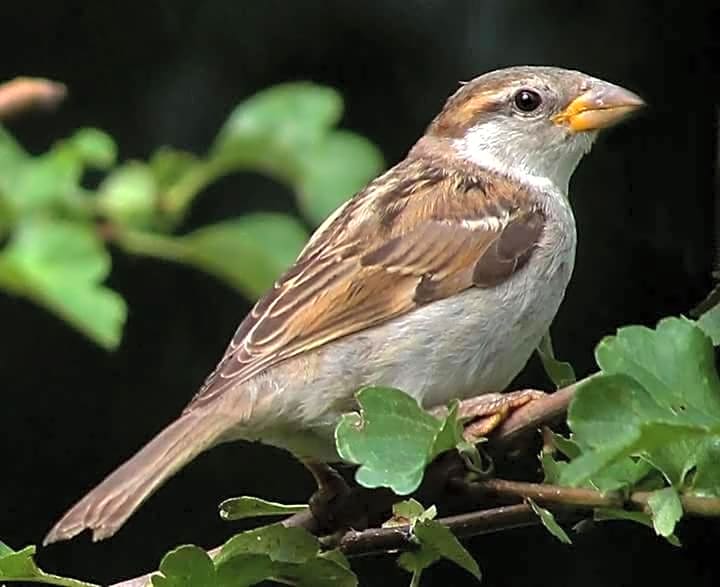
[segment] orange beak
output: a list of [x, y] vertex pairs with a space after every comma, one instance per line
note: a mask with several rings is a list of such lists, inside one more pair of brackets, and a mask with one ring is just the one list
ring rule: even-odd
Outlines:
[[567, 125], [572, 132], [593, 131], [603, 129], [614, 125], [645, 105], [644, 101], [637, 95], [621, 87], [597, 80], [592, 87], [574, 99], [559, 113], [553, 117], [553, 121], [557, 124]]

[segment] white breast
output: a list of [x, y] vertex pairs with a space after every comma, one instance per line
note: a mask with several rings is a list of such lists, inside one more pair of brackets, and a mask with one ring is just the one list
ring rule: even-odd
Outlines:
[[573, 269], [576, 238], [575, 223], [568, 201], [558, 194], [546, 198], [545, 209], [548, 220], [540, 244], [527, 264], [502, 285], [486, 289], [474, 288], [447, 299], [434, 302], [372, 329], [345, 338], [321, 348], [315, 353], [282, 363], [253, 381], [252, 395], [269, 401], [259, 400], [253, 419], [253, 434], [244, 434], [288, 449], [297, 454], [316, 454], [328, 459], [322, 448], [332, 449], [332, 431], [340, 414], [352, 407], [352, 395], [365, 384], [397, 387], [415, 397], [426, 407], [446, 404], [454, 398], [464, 398], [487, 392], [502, 391], [524, 366], [557, 312]]
[[451, 399], [469, 397], [485, 392], [502, 391], [524, 366], [543, 335], [548, 329], [560, 305], [574, 265], [576, 235], [574, 220], [567, 201], [553, 199], [549, 205], [549, 221], [541, 243], [528, 264], [500, 286], [484, 289], [474, 288], [453, 297], [432, 303], [375, 330], [368, 337], [369, 348], [379, 348], [367, 362], [375, 367], [364, 375], [367, 383], [395, 386], [413, 395], [426, 407], [449, 403]]

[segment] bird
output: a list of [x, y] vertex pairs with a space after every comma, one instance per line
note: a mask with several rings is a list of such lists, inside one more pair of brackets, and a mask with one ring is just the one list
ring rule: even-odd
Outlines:
[[[525, 365], [557, 313], [575, 265], [576, 226], [569, 198], [570, 177], [601, 131], [615, 125], [645, 105], [637, 93], [578, 71], [546, 66], [515, 66], [486, 73], [462, 84], [450, 97], [405, 158], [347, 200], [316, 230], [293, 264], [258, 301], [236, 330], [219, 363], [178, 418], [72, 507], [47, 534], [43, 544], [69, 539], [88, 529], [94, 541], [111, 537], [161, 484], [199, 454], [220, 443], [238, 440], [258, 441], [288, 450], [311, 469], [339, 461], [332, 434], [342, 414], [356, 409], [355, 392], [367, 385], [400, 388], [429, 410], [453, 401], [502, 392]], [[516, 404], [517, 395], [508, 394], [507, 406]]]

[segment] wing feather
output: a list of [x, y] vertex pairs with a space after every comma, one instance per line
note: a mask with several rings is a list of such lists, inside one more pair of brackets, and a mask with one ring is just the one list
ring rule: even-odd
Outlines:
[[[293, 266], [277, 282], [239, 326], [222, 360], [186, 409], [186, 411], [282, 361], [342, 337], [385, 322], [423, 305], [461, 292], [471, 287], [494, 287], [525, 265], [541, 237], [545, 216], [529, 195], [502, 178], [473, 178], [431, 167], [425, 161], [405, 161], [361, 191], [315, 233]], [[407, 182], [408, 177], [418, 177], [416, 182]]]

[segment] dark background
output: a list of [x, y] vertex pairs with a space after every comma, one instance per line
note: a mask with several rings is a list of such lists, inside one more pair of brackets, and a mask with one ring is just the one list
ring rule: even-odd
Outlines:
[[[593, 370], [593, 344], [625, 323], [653, 324], [662, 316], [686, 312], [710, 289], [713, 258], [713, 200], [718, 68], [711, 4], [690, 1], [526, 2], [463, 0], [322, 1], [150, 0], [143, 2], [3, 2], [0, 11], [0, 80], [23, 74], [48, 76], [68, 83], [72, 95], [57, 113], [27, 116], [9, 126], [27, 147], [39, 151], [82, 124], [101, 127], [117, 138], [123, 158], [144, 157], [162, 143], [202, 153], [233, 105], [263, 87], [288, 80], [307, 79], [336, 86], [347, 100], [343, 126], [365, 134], [380, 146], [389, 165], [401, 159], [457, 84], [489, 69], [515, 64], [548, 64], [577, 68], [636, 90], [651, 104], [645, 115], [604, 137], [575, 175], [572, 192], [580, 236], [575, 274], [554, 327], [556, 350], [583, 374]], [[249, 307], [248, 302], [214, 279], [188, 268], [116, 254], [110, 283], [125, 296], [131, 309], [123, 343], [116, 353], [103, 352], [54, 317], [27, 302], [0, 295], [0, 447], [0, 538], [15, 547], [39, 542], [57, 516], [176, 415], [218, 359], [230, 335]], [[307, 473], [286, 455], [270, 448], [237, 444], [218, 448], [198, 459], [160, 490], [113, 540], [94, 545], [85, 537], [40, 551], [39, 560], [48, 569], [105, 583], [155, 568], [162, 554], [179, 543], [219, 544], [236, 528], [217, 519], [216, 504], [228, 496], [250, 494], [292, 503], [305, 500], [313, 488]], [[684, 521], [678, 531], [684, 548], [672, 548], [638, 525], [608, 524], [576, 537], [574, 547], [562, 546], [542, 530], [516, 530], [468, 542], [485, 573], [485, 585], [631, 585], [654, 579], [661, 584], [717, 585], [720, 578], [716, 551], [720, 524], [711, 520]], [[185, 229], [253, 210], [287, 210], [294, 206], [290, 191], [264, 178], [242, 173], [219, 182], [199, 198]], [[364, 585], [404, 585], [410, 580], [388, 559], [364, 559], [355, 565]], [[443, 563], [429, 572], [422, 585], [470, 585], [469, 575]], [[521, 377], [523, 384], [548, 385], [534, 362]]]

